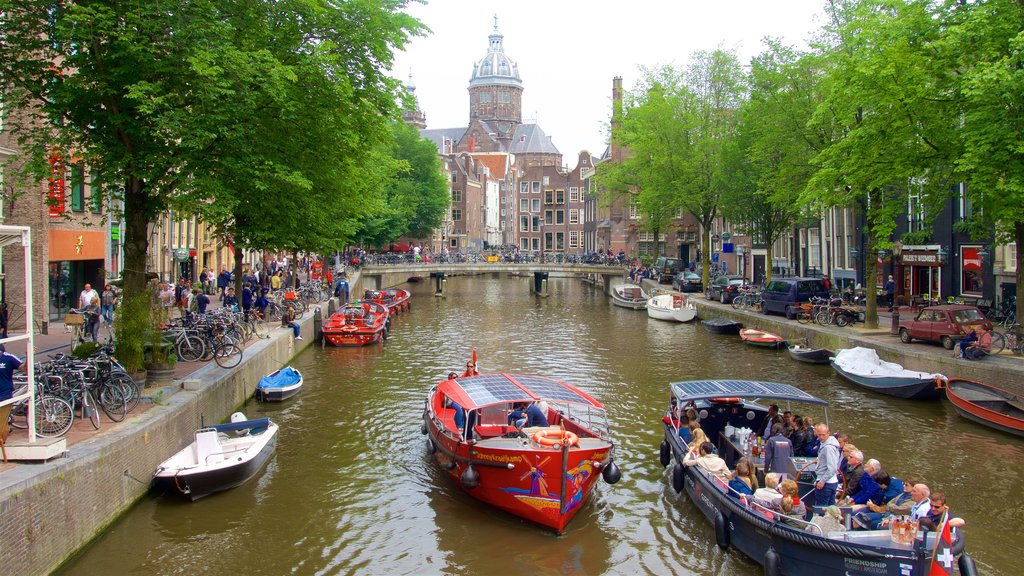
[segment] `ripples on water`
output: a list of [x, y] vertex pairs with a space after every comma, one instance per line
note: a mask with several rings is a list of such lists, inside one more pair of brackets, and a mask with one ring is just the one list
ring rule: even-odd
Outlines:
[[[835, 377], [829, 368], [792, 363], [785, 354], [746, 347], [737, 339], [706, 334], [698, 324], [680, 325], [648, 320], [645, 313], [612, 307], [605, 295], [575, 280], [552, 279], [549, 299], [529, 295], [529, 278], [488, 276], [449, 279], [447, 298], [433, 298], [429, 285], [415, 285], [412, 313], [396, 319], [388, 344], [364, 349], [310, 349], [293, 362], [306, 376], [302, 394], [283, 405], [246, 405], [249, 416], [268, 415], [281, 425], [277, 453], [257, 482], [189, 504], [163, 497], [148, 496], [64, 571], [69, 574], [497, 574], [761, 574], [761, 568], [735, 551], [723, 553], [715, 547], [713, 531], [686, 496], [675, 494], [658, 459], [661, 419], [670, 381], [719, 377], [762, 379], [793, 383], [831, 402], [832, 428], [849, 432], [855, 444], [901, 477], [915, 471], [948, 494], [953, 510], [969, 520], [968, 544], [984, 574], [1024, 573], [1016, 532], [999, 528], [1024, 522], [1019, 505], [987, 506], [990, 502], [1016, 503], [1022, 490], [1022, 443], [960, 419], [948, 404], [899, 401], [861, 391]], [[601, 483], [561, 537], [479, 503], [462, 493], [428, 458], [420, 429], [423, 400], [429, 385], [453, 370], [461, 371], [475, 347], [481, 370], [538, 373], [562, 379], [592, 394], [607, 406], [623, 480], [614, 487]]]

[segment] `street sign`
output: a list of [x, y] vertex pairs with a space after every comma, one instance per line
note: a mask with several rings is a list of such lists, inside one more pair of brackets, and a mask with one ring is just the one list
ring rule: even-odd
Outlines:
[[725, 242], [729, 242], [732, 236], [730, 232], [723, 232], [721, 235], [721, 239]]
[[719, 235], [718, 234], [714, 234], [711, 238], [711, 239], [713, 242], [717, 242], [721, 239]]
[[110, 229], [111, 237], [111, 241], [118, 241], [120, 238], [120, 232], [121, 234], [120, 225], [112, 224]]
[[189, 256], [189, 251], [185, 248], [179, 248], [174, 250], [174, 254], [176, 259], [180, 262], [184, 262], [188, 260]]

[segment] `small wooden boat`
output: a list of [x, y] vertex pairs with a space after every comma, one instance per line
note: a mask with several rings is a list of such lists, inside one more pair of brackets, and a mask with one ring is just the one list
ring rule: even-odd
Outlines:
[[325, 342], [335, 346], [363, 346], [382, 341], [387, 338], [390, 322], [388, 309], [383, 305], [375, 302], [350, 303], [337, 311], [323, 324], [322, 331]]
[[708, 332], [716, 334], [731, 335], [738, 334], [743, 327], [742, 323], [730, 319], [722, 318], [714, 318], [702, 321], [703, 326]]
[[751, 345], [765, 348], [776, 349], [783, 348], [786, 344], [785, 339], [773, 333], [751, 328], [744, 328], [739, 331], [740, 338], [746, 343]]
[[687, 322], [691, 321], [696, 317], [697, 311], [695, 306], [687, 300], [685, 296], [681, 294], [664, 293], [652, 297], [647, 300], [646, 308], [649, 317], [661, 320], [681, 322]]
[[298, 393], [303, 384], [302, 374], [297, 370], [289, 366], [262, 377], [256, 387], [255, 396], [258, 401], [282, 401], [291, 397]]
[[612, 292], [611, 296], [613, 304], [622, 307], [637, 310], [645, 308], [649, 297], [638, 284], [624, 284], [612, 287]]
[[1020, 436], [1024, 436], [1024, 399], [1019, 395], [987, 384], [963, 379], [952, 378], [947, 381], [946, 396], [961, 416], [992, 428]]
[[409, 291], [402, 289], [397, 289], [396, 288], [381, 290], [365, 290], [363, 300], [377, 303], [386, 307], [390, 314], [398, 314], [408, 310], [411, 306], [410, 299], [411, 295]]
[[411, 276], [407, 278], [407, 282], [412, 283], [420, 283], [424, 280], [424, 276], [420, 274], [416, 274]]
[[936, 373], [932, 374], [904, 369], [901, 365], [881, 360], [874, 349], [855, 347], [855, 348], [839, 350], [831, 362], [832, 367], [839, 375], [856, 384], [873, 391], [905, 399], [934, 400], [941, 397], [946, 377]]
[[791, 358], [796, 361], [811, 364], [829, 364], [831, 357], [835, 355], [833, 351], [823, 348], [812, 348], [797, 344], [788, 348]]
[[213, 493], [239, 486], [254, 476], [263, 466], [275, 449], [278, 426], [266, 418], [247, 420], [244, 414], [236, 412], [229, 423], [201, 428], [195, 434], [195, 441], [159, 465], [156, 471], [153, 482], [155, 488], [164, 492], [178, 494], [193, 501]]
[[[805, 518], [787, 516], [755, 499], [741, 495], [688, 456], [689, 447], [679, 434], [679, 407], [690, 406], [701, 415], [701, 428], [730, 468], [743, 456], [757, 463], [760, 458], [738, 431], [767, 417], [770, 403], [804, 405], [815, 411], [827, 409], [827, 402], [789, 384], [735, 380], [705, 380], [670, 383], [668, 401], [662, 418], [664, 435], [659, 452], [660, 464], [671, 468], [670, 484], [677, 493], [686, 492], [698, 514], [714, 529], [691, 531], [701, 546], [710, 546], [711, 538], [724, 552], [741, 554], [762, 565], [766, 574], [793, 576], [827, 576], [929, 574], [933, 559], [947, 566], [959, 562], [959, 574], [976, 574], [973, 561], [965, 550], [966, 543], [962, 531], [953, 531], [947, 548], [937, 547], [938, 531], [922, 531], [917, 544], [893, 543], [889, 529], [824, 532]], [[812, 492], [815, 481], [813, 457], [776, 457], [771, 468], [797, 481], [800, 495]]]
[[[600, 476], [611, 485], [622, 476], [613, 461], [613, 444], [603, 406], [587, 394], [565, 383], [544, 377], [502, 373], [467, 376], [446, 380], [434, 385], [427, 394], [423, 416], [422, 432], [428, 435], [427, 448], [448, 476], [470, 496], [514, 515], [561, 532], [583, 505]], [[530, 421], [520, 430], [510, 420], [512, 410], [521, 410], [530, 415]]]

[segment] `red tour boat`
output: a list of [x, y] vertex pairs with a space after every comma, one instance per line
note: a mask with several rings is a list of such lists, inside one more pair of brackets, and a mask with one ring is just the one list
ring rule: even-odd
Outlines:
[[410, 298], [410, 292], [403, 289], [387, 289], [385, 290], [366, 290], [364, 294], [363, 301], [371, 301], [385, 306], [391, 314], [397, 314], [406, 311], [411, 307]]
[[[613, 461], [613, 447], [603, 406], [585, 393], [567, 384], [544, 377], [502, 373], [459, 377], [442, 381], [431, 388], [426, 399], [422, 432], [428, 435], [427, 446], [440, 465], [462, 490], [481, 501], [561, 533], [572, 518], [580, 509], [597, 482], [598, 473], [611, 485], [622, 476]], [[525, 413], [527, 406], [546, 415], [548, 426], [516, 428], [511, 411], [518, 409]]]
[[389, 314], [386, 306], [373, 302], [350, 303], [336, 312], [323, 324], [322, 331], [325, 342], [337, 346], [362, 346], [381, 341], [386, 338], [389, 327]]

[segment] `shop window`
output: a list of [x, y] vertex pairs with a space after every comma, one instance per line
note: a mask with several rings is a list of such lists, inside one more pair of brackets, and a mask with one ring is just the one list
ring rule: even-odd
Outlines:
[[73, 166], [71, 170], [71, 200], [72, 210], [76, 212], [80, 212], [84, 211], [85, 205], [84, 189], [85, 185], [84, 169], [80, 166]]

